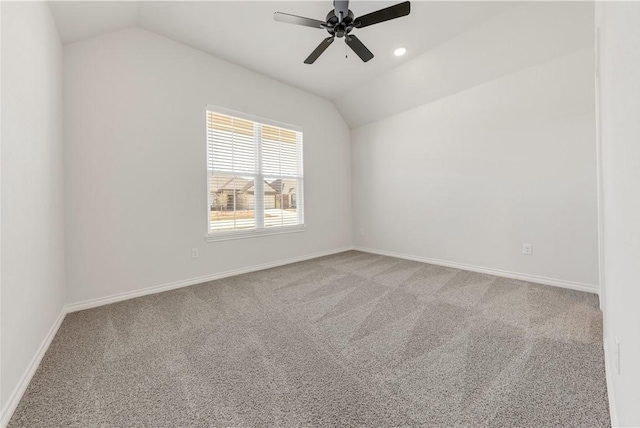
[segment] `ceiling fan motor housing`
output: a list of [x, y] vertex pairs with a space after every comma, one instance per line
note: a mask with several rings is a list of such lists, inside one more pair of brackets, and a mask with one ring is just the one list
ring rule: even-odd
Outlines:
[[343, 37], [350, 32], [351, 32], [354, 27], [354, 21], [355, 17], [352, 11], [348, 10], [347, 16], [344, 16], [341, 22], [339, 17], [335, 15], [335, 10], [331, 10], [327, 15], [326, 20], [326, 28], [330, 35], [334, 35], [339, 38]]

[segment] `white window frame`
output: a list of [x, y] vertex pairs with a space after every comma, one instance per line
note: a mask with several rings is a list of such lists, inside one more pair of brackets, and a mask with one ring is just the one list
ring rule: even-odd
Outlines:
[[262, 172], [261, 147], [261, 134], [256, 132], [254, 138], [255, 147], [258, 158], [258, 172], [254, 174], [242, 174], [254, 177], [256, 216], [256, 227], [251, 229], [210, 232], [210, 205], [209, 201], [210, 189], [210, 183], [208, 165], [209, 144], [205, 137], [205, 166], [207, 174], [207, 199], [206, 233], [205, 238], [206, 242], [214, 242], [254, 237], [303, 232], [307, 229], [304, 222], [304, 170], [303, 166], [304, 152], [302, 127], [297, 126], [221, 107], [207, 104], [205, 112], [205, 136], [207, 131], [207, 113], [211, 112], [246, 120], [262, 125], [266, 125], [294, 131], [300, 134], [300, 138], [297, 143], [300, 147], [299, 154], [300, 158], [299, 165], [298, 188], [296, 196], [296, 207], [299, 224], [291, 226], [280, 226], [264, 227], [264, 176]]

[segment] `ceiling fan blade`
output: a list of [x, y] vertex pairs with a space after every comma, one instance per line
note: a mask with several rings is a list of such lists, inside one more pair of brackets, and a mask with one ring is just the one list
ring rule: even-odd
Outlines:
[[334, 40], [334, 36], [327, 38], [323, 40], [309, 56], [304, 62], [306, 64], [313, 64], [318, 58], [329, 46]]
[[348, 35], [345, 39], [347, 45], [365, 62], [371, 60], [374, 56], [362, 42], [354, 35]]
[[323, 29], [326, 22], [322, 21], [298, 16], [279, 12], [274, 12], [274, 20], [280, 22], [299, 25]]
[[408, 15], [410, 12], [410, 2], [406, 1], [362, 16], [355, 19], [355, 28], [361, 28], [390, 20]]

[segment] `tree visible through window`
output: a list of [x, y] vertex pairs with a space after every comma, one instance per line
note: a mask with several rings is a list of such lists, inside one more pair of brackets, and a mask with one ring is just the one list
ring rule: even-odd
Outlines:
[[220, 109], [209, 107], [207, 111], [207, 154], [208, 176], [209, 236], [217, 236], [232, 232], [262, 232], [279, 228], [303, 226], [303, 205], [302, 132], [294, 127], [277, 126], [271, 121], [250, 120], [243, 114], [228, 114]]

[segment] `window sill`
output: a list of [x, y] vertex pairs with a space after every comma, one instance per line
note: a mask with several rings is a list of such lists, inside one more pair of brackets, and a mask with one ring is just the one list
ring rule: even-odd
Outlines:
[[263, 229], [243, 231], [221, 232], [214, 234], [208, 235], [204, 238], [207, 243], [231, 240], [265, 236], [277, 235], [302, 232], [306, 231], [306, 227], [303, 225], [296, 226], [280, 227], [272, 229]]

